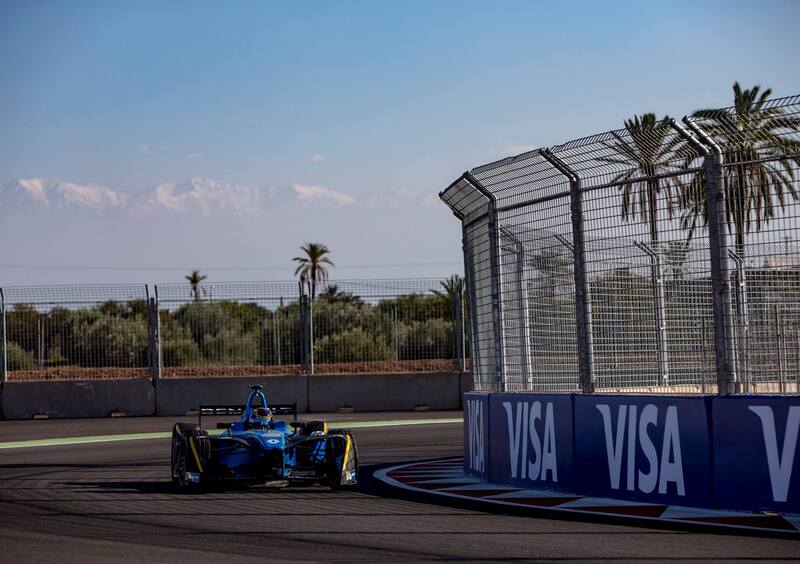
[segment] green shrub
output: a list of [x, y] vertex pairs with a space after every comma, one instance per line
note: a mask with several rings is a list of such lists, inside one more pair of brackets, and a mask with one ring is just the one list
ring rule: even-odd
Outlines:
[[391, 359], [391, 350], [385, 338], [370, 334], [359, 327], [340, 333], [327, 335], [315, 342], [315, 361], [321, 363], [371, 361], [383, 361]]
[[200, 349], [190, 333], [186, 327], [175, 326], [165, 328], [162, 334], [162, 356], [164, 366], [172, 367], [181, 366], [189, 366], [203, 363], [203, 358]]
[[202, 349], [207, 362], [234, 365], [256, 365], [258, 357], [258, 340], [254, 334], [242, 333], [232, 329], [224, 329], [215, 335], [208, 334], [204, 337]]
[[351, 303], [337, 302], [331, 303], [324, 300], [318, 300], [313, 303], [314, 333], [316, 339], [320, 339], [326, 336], [343, 333], [358, 328], [372, 334], [383, 335], [387, 333], [388, 327], [388, 318], [384, 318], [380, 311], [373, 306], [357, 302]]
[[148, 332], [146, 320], [139, 317], [125, 318], [105, 315], [95, 310], [85, 310], [75, 314], [72, 321], [72, 350], [80, 365], [98, 367], [127, 367], [146, 366]]
[[401, 324], [398, 330], [397, 341], [399, 359], [406, 360], [443, 358], [451, 358], [453, 350], [452, 344], [453, 336], [452, 322], [442, 319], [429, 319], [425, 321], [416, 321]]
[[7, 361], [7, 366], [9, 371], [22, 370], [32, 370], [37, 368], [37, 363], [33, 352], [23, 349], [21, 346], [14, 342], [9, 342], [6, 349]]

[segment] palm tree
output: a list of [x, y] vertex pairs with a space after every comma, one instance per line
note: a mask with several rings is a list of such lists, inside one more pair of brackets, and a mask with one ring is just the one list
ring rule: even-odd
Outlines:
[[627, 137], [612, 131], [614, 141], [602, 143], [613, 155], [597, 157], [598, 161], [609, 164], [626, 166], [625, 170], [616, 175], [612, 182], [617, 183], [622, 194], [621, 214], [623, 221], [640, 221], [649, 225], [651, 243], [658, 243], [658, 200], [660, 193], [664, 190], [667, 213], [671, 217], [673, 213], [672, 188], [680, 188], [680, 183], [672, 179], [659, 179], [654, 177], [659, 174], [676, 170], [676, 150], [680, 143], [680, 139], [676, 137], [669, 139], [673, 130], [667, 117], [659, 121], [654, 113], [647, 113], [624, 121]]
[[199, 300], [199, 291], [201, 288], [200, 284], [208, 277], [206, 275], [202, 275], [199, 270], [193, 270], [190, 275], [186, 276], [185, 279], [190, 283], [192, 295], [194, 300], [197, 301]]
[[[775, 216], [776, 208], [785, 209], [787, 193], [794, 200], [798, 200], [794, 168], [800, 166], [800, 141], [791, 138], [786, 134], [800, 132], [800, 117], [787, 115], [781, 107], [769, 107], [766, 103], [772, 92], [769, 88], [762, 91], [759, 85], [743, 90], [737, 81], [733, 84], [734, 104], [730, 110], [706, 109], [695, 111], [691, 117], [704, 121], [700, 125], [722, 146], [724, 162], [729, 165], [722, 170], [726, 207], [726, 220], [735, 237], [735, 251], [744, 258], [746, 235], [754, 228], [757, 233]], [[707, 215], [704, 199], [696, 198], [694, 215]]]
[[326, 245], [318, 243], [307, 243], [300, 248], [306, 255], [304, 256], [291, 259], [299, 264], [294, 273], [299, 276], [301, 284], [307, 284], [312, 301], [316, 296], [316, 287], [318, 283], [325, 282], [328, 278], [328, 273], [325, 265], [336, 266], [327, 255], [331, 252]]
[[452, 300], [457, 296], [462, 294], [464, 286], [464, 278], [456, 274], [455, 274], [449, 277], [445, 280], [440, 282], [441, 290], [435, 289], [431, 291], [438, 296], [448, 297]]

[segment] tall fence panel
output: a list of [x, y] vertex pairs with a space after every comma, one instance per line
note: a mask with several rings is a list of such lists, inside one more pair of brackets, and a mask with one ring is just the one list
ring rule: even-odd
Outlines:
[[82, 378], [90, 377], [100, 368], [105, 377], [149, 377], [148, 364], [148, 331], [147, 310], [148, 288], [144, 285], [100, 285], [94, 286], [65, 286], [9, 287], [3, 289], [3, 310], [5, 321], [5, 351], [8, 379], [19, 380]]
[[497, 365], [498, 344], [496, 337], [492, 286], [491, 233], [490, 224], [492, 220], [489, 200], [485, 193], [480, 191], [470, 179], [462, 177], [445, 190], [441, 195], [462, 222], [464, 265], [466, 288], [466, 299], [468, 303], [470, 355], [474, 384], [477, 390], [495, 390], [499, 384], [498, 377], [501, 368]]
[[296, 374], [302, 372], [302, 333], [298, 287], [296, 283], [231, 282], [227, 283], [202, 283], [194, 287], [189, 284], [160, 284], [155, 287], [161, 328], [161, 346], [164, 377], [183, 376], [273, 374]]
[[[729, 108], [701, 112], [686, 120], [721, 149], [721, 178], [724, 201], [724, 228], [728, 234], [724, 259], [729, 261], [732, 314], [728, 329], [731, 335], [737, 390], [784, 392], [797, 389], [800, 373], [798, 358], [798, 313], [800, 307], [800, 113], [800, 95], [757, 104], [745, 111]], [[700, 207], [692, 211], [700, 216], [705, 210]]]
[[594, 373], [597, 389], [643, 389], [680, 384], [704, 382], [707, 378], [698, 348], [704, 319], [710, 318], [710, 290], [707, 265], [703, 268], [703, 254], [696, 251], [695, 237], [701, 233], [697, 225], [683, 221], [675, 200], [686, 186], [691, 185], [702, 170], [700, 156], [668, 120], [580, 139], [551, 149], [554, 154], [581, 179], [584, 213], [583, 221], [586, 238], [586, 266], [593, 325]]
[[443, 281], [438, 279], [398, 280], [344, 280], [323, 284], [312, 303], [313, 351], [314, 373], [336, 373], [453, 371], [456, 358], [454, 331], [462, 329], [454, 326], [453, 301], [460, 301], [463, 286], [458, 277]]
[[499, 225], [500, 252], [500, 300], [503, 314], [505, 389], [511, 391], [535, 387], [542, 390], [567, 391], [577, 389], [578, 379], [574, 281], [570, 216], [570, 186], [567, 178], [557, 170], [537, 151], [481, 167], [473, 171], [475, 177], [497, 200], [497, 221]]
[[[473, 289], [498, 287], [497, 295], [472, 308], [472, 331], [483, 345], [472, 352], [483, 358], [493, 343], [494, 361], [473, 363], [477, 390], [674, 392], [678, 393], [797, 392], [800, 386], [800, 229], [800, 96], [735, 108], [701, 111], [679, 122], [647, 116], [628, 121], [625, 128], [526, 153], [475, 168], [439, 195], [461, 220], [466, 233], [479, 223], [467, 216], [479, 208], [488, 225], [497, 224], [497, 267], [473, 282]], [[473, 243], [464, 247], [468, 276], [475, 253]], [[487, 249], [495, 234], [479, 233]], [[471, 192], [466, 178], [477, 186]]]
[[460, 372], [470, 369], [465, 357], [472, 347], [472, 340], [464, 334], [470, 306], [463, 278], [455, 275], [447, 279], [325, 281], [317, 285], [313, 301], [306, 288], [295, 282], [244, 282], [160, 284], [149, 289], [143, 285], [21, 287], [1, 289], [0, 298], [0, 362], [9, 369], [0, 376], [12, 380], [187, 377], [394, 372]]

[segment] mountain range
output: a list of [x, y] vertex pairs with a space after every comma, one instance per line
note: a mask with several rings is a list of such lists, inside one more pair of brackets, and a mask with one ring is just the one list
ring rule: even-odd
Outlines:
[[[122, 192], [103, 186], [91, 184], [85, 185], [53, 178], [16, 179], [0, 186], [0, 217], [11, 215], [26, 215], [37, 212], [57, 213], [71, 211], [78, 211], [104, 215], [110, 213], [149, 214], [162, 212], [198, 214], [204, 216], [227, 215], [239, 217], [257, 217], [272, 209], [280, 209], [294, 205], [302, 207], [353, 207], [362, 205], [355, 196], [326, 187], [295, 184], [281, 187], [259, 187], [201, 178], [195, 178], [179, 182], [164, 182], [141, 192]], [[438, 204], [434, 195], [424, 195], [411, 191], [391, 191], [383, 194], [370, 196], [365, 202], [366, 207], [385, 207], [389, 208], [418, 206], [431, 207]]]

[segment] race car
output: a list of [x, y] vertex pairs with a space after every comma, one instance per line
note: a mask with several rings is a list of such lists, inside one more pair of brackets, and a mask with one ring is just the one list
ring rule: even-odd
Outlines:
[[[321, 484], [334, 489], [354, 487], [357, 483], [358, 457], [356, 442], [350, 430], [329, 429], [323, 421], [298, 422], [296, 405], [269, 405], [262, 385], [253, 385], [244, 406], [199, 406], [199, 424], [176, 423], [172, 432], [171, 465], [172, 480], [179, 489], [195, 488], [228, 482], [279, 486]], [[218, 434], [210, 434], [201, 428], [203, 415], [240, 415], [240, 420], [230, 423], [218, 423], [216, 427], [224, 430]], [[274, 415], [294, 415], [294, 420], [288, 423], [275, 419]]]

